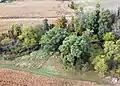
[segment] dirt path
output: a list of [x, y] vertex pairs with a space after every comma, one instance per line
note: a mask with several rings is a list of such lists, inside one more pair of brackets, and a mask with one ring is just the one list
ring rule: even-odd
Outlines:
[[6, 69], [2, 68], [1, 70], [0, 68], [0, 86], [99, 86], [94, 83], [82, 81], [74, 80], [65, 79], [61, 78], [51, 77], [40, 76], [25, 72], [15, 71], [14, 70]]

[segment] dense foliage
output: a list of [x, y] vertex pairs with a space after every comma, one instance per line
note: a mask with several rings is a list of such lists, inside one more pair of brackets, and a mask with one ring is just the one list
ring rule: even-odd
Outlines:
[[[72, 19], [72, 23], [74, 30], [77, 34], [77, 35], [82, 36], [84, 35], [88, 37], [91, 45], [90, 44], [91, 56], [90, 60], [93, 65], [94, 69], [100, 73], [105, 74], [111, 71], [115, 71], [113, 72], [119, 71], [117, 72], [119, 75], [120, 67], [120, 61], [119, 63], [120, 55], [120, 48], [118, 44], [119, 44], [119, 40], [120, 36], [119, 31], [120, 31], [119, 22], [119, 15], [115, 15], [120, 13], [114, 13], [109, 10], [103, 9], [101, 9], [99, 4], [97, 4], [96, 9], [90, 12], [86, 12], [82, 10], [84, 9], [83, 7], [79, 7], [75, 9], [75, 15]], [[75, 60], [71, 58], [69, 54], [66, 58], [70, 58], [74, 61]], [[72, 2], [71, 6], [72, 10], [74, 4]], [[68, 49], [70, 48], [65, 48]], [[65, 63], [67, 63], [66, 61]], [[75, 52], [76, 54], [76, 51]]]
[[104, 35], [104, 40], [107, 41], [115, 41], [115, 35], [111, 32], [107, 33]]
[[104, 44], [104, 51], [103, 55], [100, 55], [96, 57], [93, 61], [95, 69], [99, 72], [101, 73], [105, 73], [109, 70], [114, 70], [112, 71], [116, 70], [120, 70], [119, 68], [120, 64], [120, 47], [118, 41], [119, 43], [119, 39], [117, 42], [116, 40], [116, 44], [114, 41], [106, 41]]
[[34, 26], [29, 26], [29, 27], [21, 25], [13, 25], [10, 29], [9, 31], [8, 29], [8, 33], [3, 33], [1, 37], [0, 36], [1, 41], [0, 39], [0, 46], [1, 44], [0, 48], [1, 52], [4, 56], [5, 59], [13, 59], [19, 56], [25, 55], [30, 53], [34, 51], [39, 49], [40, 47], [39, 40], [40, 42], [41, 37], [46, 31], [50, 29], [50, 24], [49, 26], [47, 22], [45, 19], [42, 25], [38, 25], [33, 27]]
[[69, 30], [67, 29], [58, 28], [54, 28], [50, 30], [44, 35], [43, 35], [40, 41], [41, 46], [46, 50], [50, 51], [54, 51], [58, 50], [59, 46], [62, 45], [62, 41], [68, 36], [69, 36]]
[[[120, 76], [120, 27], [119, 25], [120, 21], [119, 17], [120, 15], [115, 15], [118, 13], [114, 13], [109, 10], [104, 9], [100, 9], [100, 5], [98, 4], [97, 3], [96, 9], [90, 12], [85, 12], [83, 7], [80, 7], [80, 10], [77, 10], [77, 5], [75, 8], [73, 1], [69, 6], [73, 9], [75, 10], [75, 14], [72, 18], [71, 22], [68, 24], [66, 17], [62, 17], [56, 21], [55, 25], [53, 24], [48, 25], [48, 20], [46, 19], [44, 20], [42, 25], [32, 26], [26, 27], [22, 25], [13, 25], [11, 29], [7, 33], [3, 33], [0, 37], [0, 54], [2, 54], [3, 55], [5, 59], [9, 59], [28, 54], [36, 50], [40, 49], [40, 48], [46, 52], [54, 53], [55, 52], [59, 52], [61, 58], [60, 58], [63, 64], [67, 69], [70, 68], [88, 69], [94, 70], [101, 74], [111, 74], [111, 71]], [[45, 56], [47, 56], [47, 53], [45, 53]]]
[[30, 47], [36, 45], [40, 44], [39, 43], [40, 37], [41, 39], [42, 34], [44, 34], [44, 33], [41, 28], [27, 27], [23, 27], [22, 29], [22, 33], [21, 34], [18, 38], [22, 43], [22, 45], [26, 47]]
[[66, 40], [63, 41], [63, 45], [62, 45], [59, 47], [60, 51], [62, 54], [62, 60], [63, 64], [67, 67], [74, 67], [79, 66], [80, 68], [84, 67], [87, 62], [89, 62], [90, 54], [89, 46], [88, 41], [88, 39], [86, 37], [82, 36], [77, 36], [74, 35], [70, 36], [64, 39]]
[[74, 19], [74, 26], [77, 32], [79, 33], [79, 32], [81, 33], [86, 30], [88, 29], [92, 31], [92, 34], [96, 34], [100, 40], [101, 39], [102, 39], [104, 35], [108, 32], [111, 32], [112, 30], [112, 26], [114, 22], [115, 18], [114, 20], [114, 15], [116, 15], [108, 10], [104, 10], [106, 9], [101, 10], [100, 8], [95, 8], [97, 9], [91, 12], [84, 12], [82, 9], [81, 12], [76, 12]]

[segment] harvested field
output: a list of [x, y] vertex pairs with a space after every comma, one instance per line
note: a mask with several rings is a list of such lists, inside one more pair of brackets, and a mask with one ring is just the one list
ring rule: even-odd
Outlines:
[[[40, 19], [42, 18], [34, 18], [36, 19], [32, 18], [28, 18], [30, 19], [6, 19], [0, 20], [0, 36], [3, 32], [7, 32], [8, 29], [14, 24], [19, 24], [30, 25], [34, 25], [41, 24], [43, 19], [45, 18]], [[50, 24], [55, 22], [57, 18], [48, 18], [49, 21], [48, 21]], [[69, 16], [67, 19], [71, 20], [70, 19]]]
[[[56, 19], [58, 17], [61, 15], [67, 15], [71, 14], [71, 10], [68, 7], [68, 3], [67, 1], [63, 3], [64, 2], [58, 1], [30, 1], [32, 0], [28, 1], [29, 0], [25, 1], [16, 1], [12, 3], [0, 3], [0, 11], [1, 9], [0, 14], [0, 35], [3, 32], [7, 32], [7, 31], [10, 27], [13, 24], [17, 23], [17, 24], [21, 23], [27, 25], [35, 24], [39, 24], [42, 22], [40, 21], [44, 19], [44, 18], [48, 18], [49, 22], [49, 23], [53, 23]], [[11, 19], [8, 19], [9, 18]]]
[[94, 83], [85, 81], [72, 80], [60, 78], [54, 77], [48, 77], [35, 75], [27, 72], [16, 71], [8, 69], [6, 69], [2, 68], [1, 70], [0, 68], [0, 86], [99, 86]]
[[0, 11], [1, 9], [0, 16], [3, 17], [19, 17], [17, 16], [26, 17], [41, 17], [45, 16], [43, 17], [57, 16], [56, 11], [60, 11], [61, 9], [65, 9], [63, 10], [69, 12], [70, 10], [68, 7], [68, 2], [65, 2], [63, 3], [59, 1], [23, 1], [19, 2], [21, 1], [15, 1], [17, 2], [9, 3], [5, 4], [4, 2], [4, 4], [0, 4]]
[[[34, 24], [39, 24], [41, 20], [42, 19], [30, 20], [32, 19], [27, 19], [27, 21], [23, 19], [21, 19], [16, 21], [16, 19], [8, 19], [10, 20], [2, 19], [1, 21], [1, 18], [10, 17], [30, 17], [28, 18], [33, 17], [40, 17], [38, 18], [43, 17], [47, 18], [50, 17], [56, 17], [57, 19], [57, 16], [62, 15], [69, 15], [73, 12], [68, 8], [68, 1], [64, 1], [64, 4], [63, 1], [57, 0], [59, 1], [53, 0], [20, 0], [16, 1], [12, 3], [0, 3], [0, 36], [2, 32], [6, 32], [13, 23], [24, 23], [28, 25], [32, 23], [31, 22]], [[120, 4], [120, 0], [101, 0], [101, 7], [108, 8], [114, 10], [112, 9], [116, 10], [116, 9]], [[90, 2], [95, 2], [95, 0], [87, 0]], [[51, 18], [50, 20], [56, 20]], [[90, 5], [94, 5], [93, 3]]]

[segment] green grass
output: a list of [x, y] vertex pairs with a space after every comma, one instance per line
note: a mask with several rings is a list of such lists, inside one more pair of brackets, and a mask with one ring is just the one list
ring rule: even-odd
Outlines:
[[[37, 51], [36, 51], [30, 54], [31, 55], [26, 55], [22, 57], [17, 58], [17, 59], [12, 62], [10, 63], [12, 64], [5, 64], [7, 63], [3, 64], [5, 63], [0, 64], [0, 68], [6, 68], [15, 70], [24, 71], [36, 74], [38, 75], [51, 76], [63, 77], [63, 78], [65, 77], [71, 79], [88, 81], [92, 81], [102, 84], [107, 82], [105, 81], [103, 81], [94, 71], [86, 72], [82, 72], [82, 73], [79, 71], [71, 72], [71, 73], [63, 71], [60, 71], [55, 68], [58, 67], [59, 67], [57, 62], [54, 58], [52, 58], [46, 61], [48, 62], [45, 63], [48, 63], [43, 65], [39, 68], [37, 67], [39, 64], [40, 63], [40, 64], [45, 62], [46, 59], [49, 58], [50, 54], [49, 56], [45, 51], [41, 50]], [[96, 52], [94, 53], [95, 57], [99, 52], [99, 49], [93, 52]], [[17, 63], [18, 65], [18, 63], [23, 65], [23, 64], [27, 66], [22, 67], [20, 66], [16, 66]], [[37, 64], [35, 65], [34, 65], [35, 63]], [[35, 62], [40, 62], [38, 63]], [[32, 65], [29, 65], [30, 64]]]
[[[55, 69], [53, 66], [41, 66], [42, 63], [43, 64], [52, 54], [49, 53], [41, 49], [40, 50], [32, 52], [30, 55], [26, 55], [21, 57], [19, 57], [12, 61], [6, 60], [5, 61], [3, 55], [0, 54], [0, 61], [3, 61], [1, 65], [0, 63], [0, 68], [6, 68], [16, 70], [18, 70], [30, 72], [41, 75], [59, 75], [59, 74]], [[40, 64], [40, 67], [37, 66], [39, 66]]]
[[8, 64], [0, 64], [0, 68], [6, 68], [14, 70], [23, 71], [28, 72], [39, 75], [48, 76], [54, 76], [63, 78], [67, 78], [73, 80], [78, 80], [89, 81], [96, 82], [100, 84], [102, 84], [102, 86], [105, 85], [109, 84], [109, 82], [104, 81], [99, 78], [96, 74], [97, 73], [90, 71], [91, 72], [87, 72], [81, 73], [77, 71], [77, 73], [75, 74], [73, 73], [68, 76], [70, 77], [66, 76], [64, 76], [66, 75], [58, 71], [52, 66], [45, 66], [39, 69], [35, 68], [30, 68], [32, 69], [25, 68], [15, 67], [15, 66], [11, 64], [12, 65]]
[[55, 68], [51, 66], [43, 67], [39, 69], [35, 68], [30, 68], [32, 69], [25, 68], [15, 67], [15, 66], [11, 64], [12, 65], [8, 64], [0, 64], [0, 68], [6, 68], [20, 71], [24, 71], [29, 72], [40, 75], [52, 76], [51, 75], [57, 76], [61, 74], [55, 70]]

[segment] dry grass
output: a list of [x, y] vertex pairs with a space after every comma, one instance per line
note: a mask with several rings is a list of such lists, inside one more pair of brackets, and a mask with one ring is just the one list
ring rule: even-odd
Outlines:
[[[0, 4], [0, 16], [45, 16], [43, 17], [48, 16], [55, 16], [56, 11], [60, 9], [59, 8], [58, 5], [62, 3], [58, 1], [24, 1], [22, 2], [17, 2], [11, 3], [7, 4], [9, 3], [5, 4]], [[68, 11], [67, 4], [68, 2], [66, 2], [64, 6], [66, 11], [67, 9]]]
[[[14, 17], [18, 16], [25, 17], [46, 17], [44, 18], [51, 17], [56, 16], [56, 17], [60, 15], [62, 13], [63, 15], [67, 15], [66, 12], [71, 12], [71, 10], [66, 6], [68, 6], [68, 2], [65, 2], [63, 3], [59, 1], [39, 1], [41, 0], [35, 1], [28, 0], [26, 1], [20, 1], [22, 2], [18, 1], [17, 3], [17, 1], [13, 3], [9, 3], [5, 4], [5, 3], [0, 4], [0, 17], [12, 17], [10, 16]], [[5, 20], [7, 19], [1, 19], [0, 22], [0, 35], [3, 32], [7, 32], [7, 31], [12, 24], [16, 23], [20, 23], [28, 25], [35, 24], [40, 24], [42, 19], [11, 19]], [[49, 20], [50, 24], [51, 23], [55, 21], [55, 20], [56, 19], [52, 18], [50, 19]]]
[[[41, 19], [37, 19], [33, 20], [34, 19], [30, 20], [30, 19], [25, 20], [21, 19], [23, 20], [18, 20], [14, 19], [16, 20], [0, 20], [0, 34], [4, 33], [2, 32], [7, 32], [8, 29], [14, 24], [19, 24], [30, 25], [34, 25], [42, 23]], [[51, 21], [49, 20], [50, 23], [53, 22], [53, 18]]]

